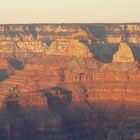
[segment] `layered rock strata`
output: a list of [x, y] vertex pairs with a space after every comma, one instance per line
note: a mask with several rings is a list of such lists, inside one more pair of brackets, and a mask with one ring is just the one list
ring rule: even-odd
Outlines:
[[36, 138], [38, 140], [69, 140], [67, 139], [76, 140], [92, 140], [90, 139], [104, 140], [108, 138], [108, 135], [111, 130], [131, 122], [140, 121], [138, 110], [140, 105], [140, 89], [139, 85], [140, 79], [140, 59], [139, 55], [140, 51], [140, 24], [53, 24], [37, 24], [35, 25], [0, 25], [0, 102], [1, 112], [0, 133], [3, 132], [0, 138], [4, 140], [16, 140], [23, 139], [31, 140]]

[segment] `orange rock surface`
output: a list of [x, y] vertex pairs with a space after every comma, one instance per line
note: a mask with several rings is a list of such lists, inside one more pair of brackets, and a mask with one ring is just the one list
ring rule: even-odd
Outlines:
[[[98, 33], [97, 29], [101, 27], [95, 26], [95, 33], [87, 25], [79, 25], [75, 26], [69, 25], [38, 25], [34, 26], [22, 25], [11, 25], [7, 26], [1, 25], [0, 49], [1, 51], [2, 57], [0, 61], [1, 69], [6, 69], [7, 71], [9, 67], [16, 72], [12, 75], [11, 73], [9, 78], [1, 83], [0, 84], [1, 88], [5, 91], [5, 96], [9, 94], [9, 89], [17, 85], [21, 93], [18, 94], [20, 103], [24, 105], [29, 104], [31, 105], [46, 104], [47, 102], [41, 94], [35, 94], [50, 87], [61, 86], [68, 88], [71, 87], [70, 89], [73, 95], [73, 100], [78, 102], [81, 95], [79, 93], [79, 97], [75, 97], [76, 91], [72, 88], [75, 83], [82, 84], [85, 86], [88, 92], [88, 100], [94, 101], [94, 95], [98, 93], [101, 97], [101, 99], [108, 99], [111, 95], [112, 100], [119, 100], [124, 94], [126, 92], [126, 100], [131, 102], [135, 101], [139, 103], [140, 99], [136, 97], [139, 96], [139, 91], [135, 83], [139, 81], [139, 71], [139, 64], [135, 58], [134, 53], [129, 46], [130, 43], [135, 44], [136, 46], [140, 43], [132, 40], [136, 40], [139, 36], [137, 32], [139, 32], [139, 26], [133, 25], [112, 25], [112, 27], [108, 27], [108, 25], [101, 25], [105, 28]], [[112, 63], [105, 63], [95, 59], [94, 56], [94, 45], [97, 45], [93, 42], [96, 42], [99, 47], [109, 44], [110, 48], [114, 45], [118, 46], [118, 49], [112, 55]], [[19, 71], [11, 66], [8, 62], [8, 58], [14, 58], [22, 60], [24, 64], [24, 69]], [[102, 37], [99, 35], [106, 29], [106, 34]], [[130, 36], [125, 36], [120, 32], [128, 32]], [[7, 36], [4, 34], [5, 32], [12, 33]], [[134, 39], [129, 39], [135, 34]], [[108, 57], [103, 52], [103, 57]], [[110, 86], [106, 87], [107, 82]], [[37, 98], [35, 99], [28, 100], [31, 98]], [[133, 95], [134, 91], [137, 95]], [[19, 37], [18, 33], [22, 34]], [[16, 35], [12, 35], [13, 32]], [[134, 86], [128, 86], [129, 84]], [[80, 92], [80, 90], [76, 92]]]

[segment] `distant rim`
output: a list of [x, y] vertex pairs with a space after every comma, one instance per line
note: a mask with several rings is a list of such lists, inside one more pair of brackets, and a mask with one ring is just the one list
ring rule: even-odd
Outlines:
[[0, 26], [3, 25], [87, 25], [89, 24], [93, 25], [91, 24], [96, 25], [127, 25], [127, 24], [131, 25], [136, 24], [134, 25], [139, 24], [140, 24], [140, 22], [123, 22], [125, 23], [121, 22], [123, 23], [119, 22], [121, 23], [117, 22], [115, 23], [113, 22], [111, 23], [6, 23], [0, 24]]

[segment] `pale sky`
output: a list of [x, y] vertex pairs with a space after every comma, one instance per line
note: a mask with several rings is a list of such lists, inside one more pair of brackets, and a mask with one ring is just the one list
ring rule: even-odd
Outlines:
[[7, 23], [60, 23], [100, 23], [105, 22], [103, 23], [118, 22], [140, 22], [140, 0], [0, 0], [0, 24]]

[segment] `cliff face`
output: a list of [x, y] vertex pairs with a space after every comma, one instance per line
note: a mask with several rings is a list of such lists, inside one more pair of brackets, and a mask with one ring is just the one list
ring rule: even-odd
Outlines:
[[[137, 106], [139, 111], [140, 101], [140, 88], [138, 83], [140, 82], [140, 55], [140, 24], [64, 24], [60, 25], [56, 24], [37, 24], [35, 25], [0, 25], [0, 103], [0, 108], [11, 118], [7, 125], [4, 119], [1, 123], [0, 128], [3, 132], [2, 139], [10, 139], [14, 140], [18, 139], [34, 139], [38, 136], [38, 140], [56, 140], [58, 139], [65, 140], [69, 139], [74, 140], [80, 139], [87, 140], [95, 139], [100, 140], [105, 140], [110, 130], [128, 122], [139, 120], [139, 114], [136, 115], [137, 109], [133, 112], [128, 107]], [[30, 134], [25, 131], [27, 124], [28, 126]], [[15, 117], [20, 118], [20, 120], [14, 120]], [[30, 130], [30, 127], [35, 129]], [[128, 112], [125, 114], [121, 112]]]

